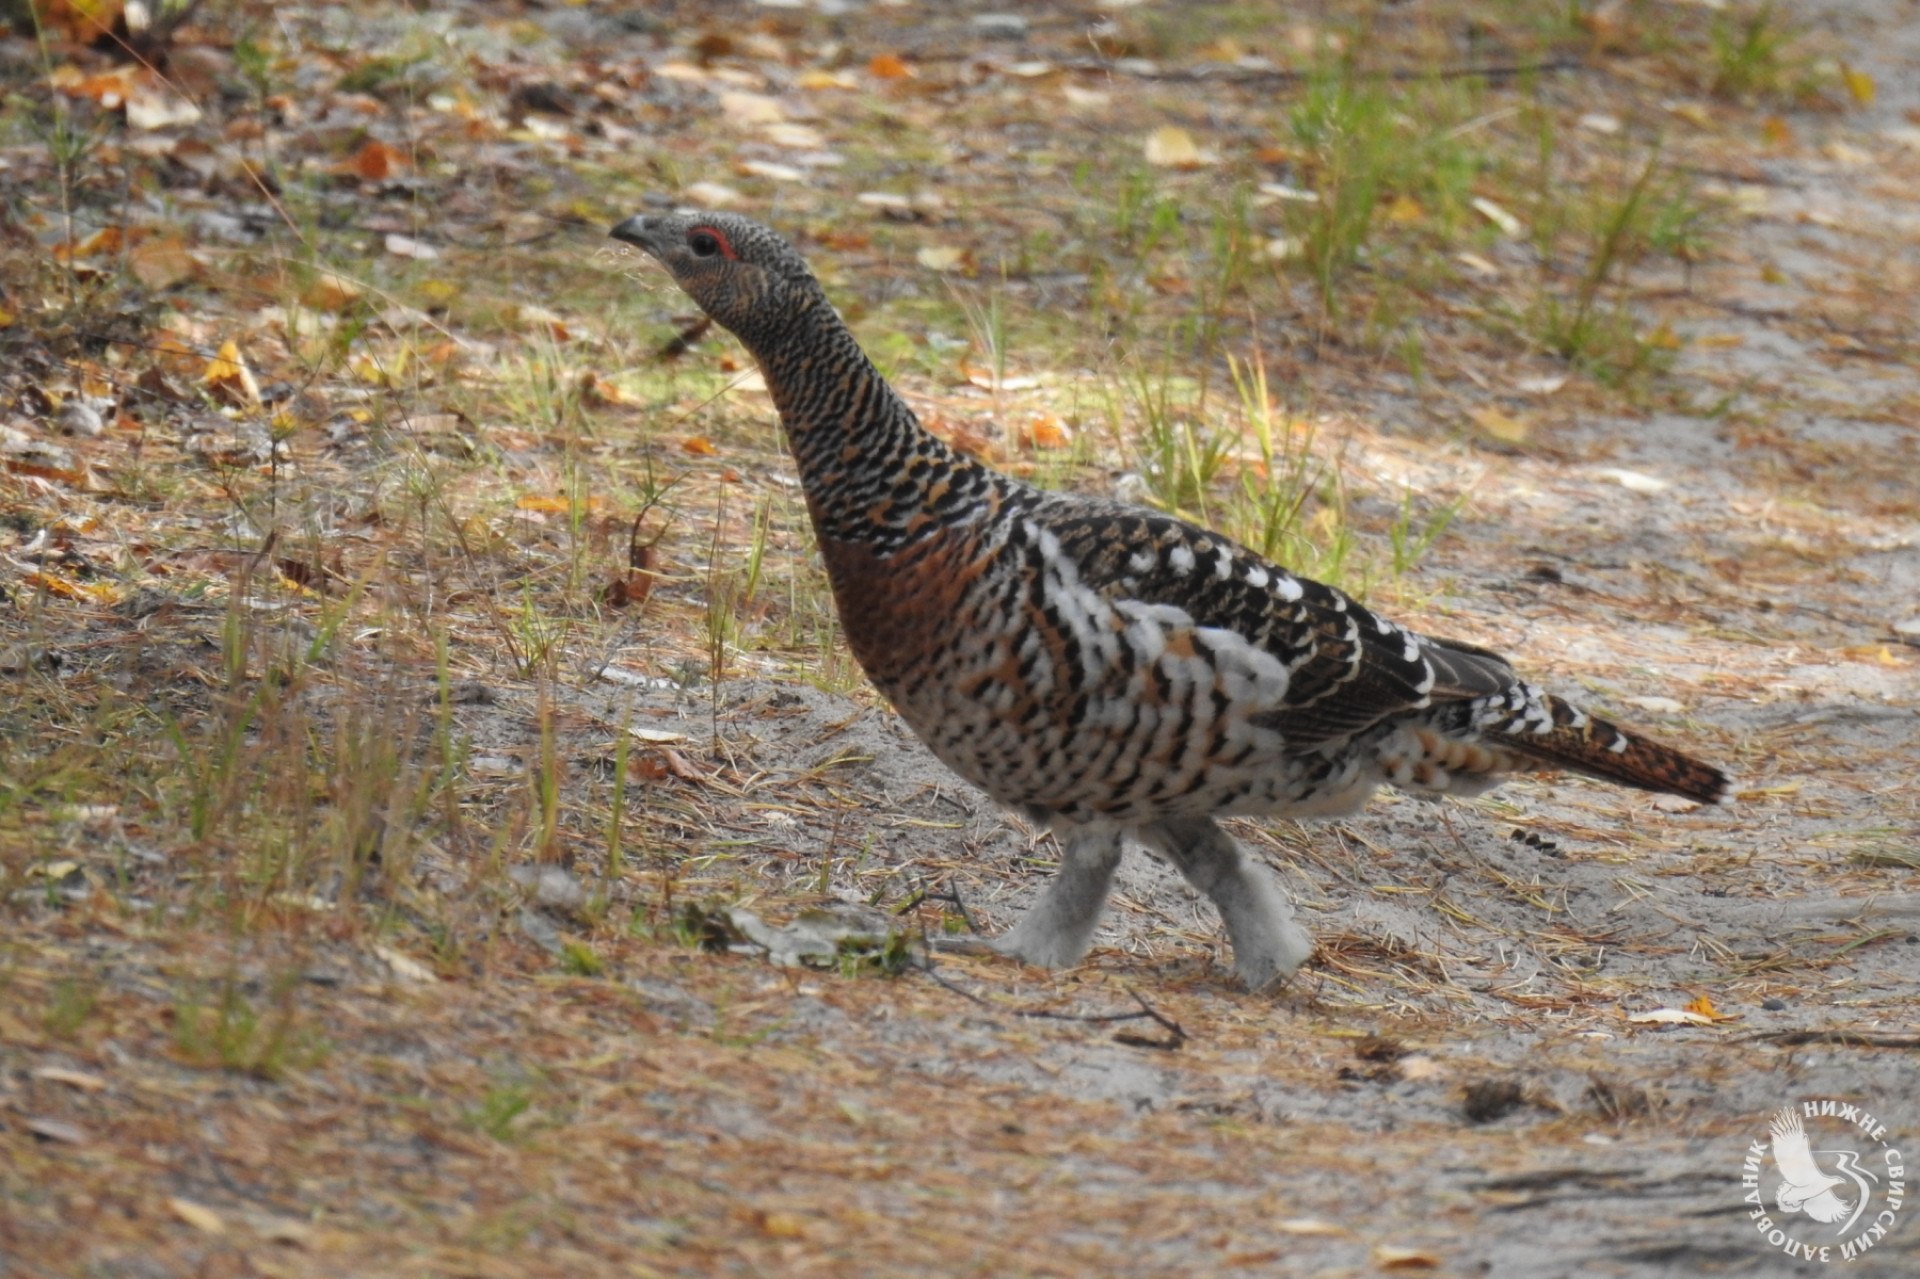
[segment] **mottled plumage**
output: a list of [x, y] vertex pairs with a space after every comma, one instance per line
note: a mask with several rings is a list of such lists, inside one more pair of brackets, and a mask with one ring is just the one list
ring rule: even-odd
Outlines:
[[1216, 534], [1166, 515], [1112, 501], [1036, 490], [958, 453], [925, 431], [866, 358], [799, 256], [773, 232], [737, 215], [634, 216], [611, 233], [656, 257], [713, 319], [739, 336], [759, 363], [785, 427], [850, 645], [869, 676], [939, 759], [997, 800], [1057, 829], [1064, 850], [1060, 875], [999, 947], [1034, 963], [1070, 964], [1084, 955], [1126, 838], [1135, 838], [1166, 857], [1222, 910], [1240, 974], [1256, 987], [1291, 973], [1312, 949], [1275, 884], [1215, 822], [1233, 814], [1305, 816], [1353, 812], [1382, 782], [1429, 794], [1476, 794], [1509, 773], [1563, 769], [1711, 803], [1726, 794], [1720, 771], [1584, 713], [1519, 678], [1503, 658], [1478, 648], [1410, 633], [1330, 587], [1295, 575]]

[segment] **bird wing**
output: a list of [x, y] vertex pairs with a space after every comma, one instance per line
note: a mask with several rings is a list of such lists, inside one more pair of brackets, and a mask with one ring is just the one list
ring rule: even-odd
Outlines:
[[1799, 1208], [1815, 1221], [1829, 1224], [1843, 1219], [1853, 1211], [1854, 1205], [1841, 1199], [1831, 1190], [1824, 1190], [1798, 1204]]
[[1775, 1113], [1770, 1126], [1772, 1151], [1776, 1165], [1785, 1184], [1778, 1195], [1782, 1208], [1791, 1211], [1805, 1207], [1812, 1213], [1809, 1201], [1839, 1183], [1820, 1169], [1811, 1152], [1809, 1140], [1799, 1116], [1790, 1105]]
[[1036, 512], [1078, 570], [1081, 582], [1111, 600], [1179, 608], [1199, 627], [1225, 632], [1278, 659], [1289, 671], [1284, 695], [1254, 718], [1303, 749], [1358, 732], [1390, 716], [1441, 702], [1467, 700], [1506, 690], [1518, 680], [1505, 660], [1483, 649], [1417, 635], [1381, 618], [1337, 589], [1294, 574], [1219, 535], [1180, 520], [1129, 506], [1058, 497], [1050, 510]]

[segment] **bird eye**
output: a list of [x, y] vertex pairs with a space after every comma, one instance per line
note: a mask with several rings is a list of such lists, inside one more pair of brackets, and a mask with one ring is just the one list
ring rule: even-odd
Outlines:
[[721, 246], [718, 237], [709, 231], [696, 230], [689, 233], [687, 242], [692, 252], [698, 257], [707, 258], [720, 253]]

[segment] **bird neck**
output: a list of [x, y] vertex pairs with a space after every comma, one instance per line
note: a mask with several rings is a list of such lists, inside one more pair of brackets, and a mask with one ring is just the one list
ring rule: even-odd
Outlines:
[[965, 499], [991, 489], [994, 474], [930, 434], [868, 359], [847, 327], [828, 306], [804, 317], [802, 330], [783, 333], [778, 341], [749, 343], [778, 410], [818, 535], [823, 539], [874, 544], [879, 550], [908, 543], [971, 509]]

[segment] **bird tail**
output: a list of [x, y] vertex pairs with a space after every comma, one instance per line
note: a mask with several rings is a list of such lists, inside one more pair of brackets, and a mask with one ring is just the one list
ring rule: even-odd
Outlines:
[[1547, 714], [1544, 721], [1534, 720], [1511, 732], [1491, 731], [1486, 737], [1548, 767], [1569, 770], [1630, 787], [1677, 795], [1702, 803], [1722, 803], [1729, 795], [1730, 780], [1724, 772], [1667, 746], [1586, 713], [1549, 693], [1539, 695]]

